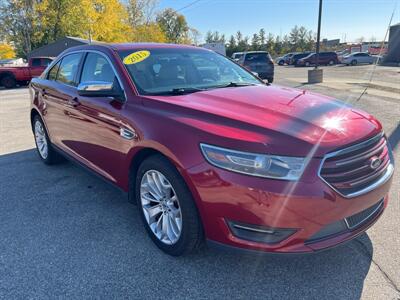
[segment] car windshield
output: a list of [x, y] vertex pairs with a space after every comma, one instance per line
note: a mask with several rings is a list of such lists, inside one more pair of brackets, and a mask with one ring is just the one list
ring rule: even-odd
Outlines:
[[148, 95], [155, 94], [175, 94], [179, 92], [194, 92], [209, 89], [227, 87], [234, 87], [264, 84], [252, 74], [225, 57], [214, 52], [201, 49], [157, 48], [159, 49], [151, 49], [120, 51], [119, 54], [138, 90], [140, 94]]

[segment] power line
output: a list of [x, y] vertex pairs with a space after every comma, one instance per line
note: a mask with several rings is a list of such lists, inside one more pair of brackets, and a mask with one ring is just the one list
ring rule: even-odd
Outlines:
[[183, 7], [179, 9], [175, 10], [175, 12], [178, 12], [183, 10], [194, 5], [195, 4], [201, 1], [202, 0], [198, 0], [194, 1]]

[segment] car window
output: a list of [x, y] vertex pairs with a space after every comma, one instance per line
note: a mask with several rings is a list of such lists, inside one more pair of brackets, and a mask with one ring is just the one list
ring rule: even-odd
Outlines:
[[[140, 93], [146, 94], [165, 93], [174, 89], [209, 89], [216, 88], [232, 83], [230, 82], [245, 84], [260, 84], [261, 82], [250, 73], [227, 58], [214, 52], [194, 49], [152, 49], [151, 52], [146, 50], [138, 51], [123, 51], [119, 53], [123, 62]], [[147, 52], [149, 56], [137, 62], [124, 61], [132, 55], [139, 52]]]
[[33, 58], [31, 64], [33, 67], [37, 67], [41, 66], [41, 59], [39, 58]]
[[76, 76], [81, 57], [82, 57], [82, 53], [74, 53], [76, 54], [71, 54], [66, 56], [62, 59], [60, 67], [58, 72], [56, 81], [64, 83], [68, 85], [76, 85]]
[[245, 61], [248, 62], [264, 62], [268, 60], [268, 54], [266, 53], [248, 53], [247, 55], [246, 53]]
[[114, 72], [110, 64], [107, 59], [103, 56], [97, 53], [88, 53], [88, 54], [85, 60], [83, 68], [80, 82], [99, 81], [110, 82], [114, 82], [115, 76]]
[[51, 64], [52, 60], [53, 59], [46, 58], [42, 58], [41, 61], [41, 66], [46, 67]]
[[57, 75], [60, 65], [61, 61], [60, 60], [57, 64], [52, 67], [48, 73], [47, 79], [50, 80], [54, 80], [52, 81], [56, 80]]

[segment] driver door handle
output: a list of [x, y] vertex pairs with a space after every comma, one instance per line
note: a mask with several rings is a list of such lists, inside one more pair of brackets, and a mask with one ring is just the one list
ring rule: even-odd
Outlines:
[[78, 98], [75, 97], [75, 98], [69, 100], [68, 103], [70, 105], [74, 107], [76, 107], [80, 105], [80, 103], [78, 99]]

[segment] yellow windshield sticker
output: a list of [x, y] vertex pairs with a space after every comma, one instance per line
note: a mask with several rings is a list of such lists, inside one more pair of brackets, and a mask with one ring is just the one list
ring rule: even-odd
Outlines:
[[143, 51], [138, 51], [130, 54], [123, 59], [123, 63], [127, 65], [134, 64], [138, 63], [146, 59], [150, 56], [150, 51], [146, 50], [141, 50]]

